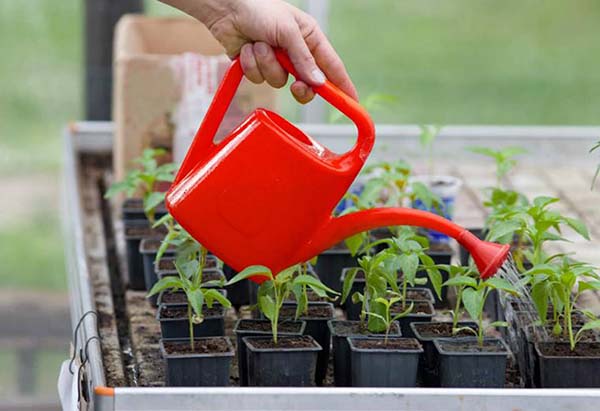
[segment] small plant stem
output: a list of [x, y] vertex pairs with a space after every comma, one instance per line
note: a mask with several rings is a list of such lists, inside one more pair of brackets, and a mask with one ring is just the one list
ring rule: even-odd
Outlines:
[[189, 325], [190, 343], [190, 348], [193, 353], [195, 349], [194, 344], [194, 336], [193, 317], [191, 305], [191, 304], [188, 303], [188, 321]]
[[567, 322], [566, 327], [568, 331], [570, 346], [572, 352], [575, 348], [575, 341], [573, 333], [572, 320], [571, 315], [572, 311], [572, 307], [570, 303], [566, 303], [565, 306], [566, 324]]
[[406, 306], [406, 301], [407, 287], [407, 283], [406, 278], [403, 279], [402, 298], [402, 311], [404, 311]]
[[453, 330], [457, 328], [457, 326], [459, 318], [459, 313], [461, 304], [462, 294], [462, 288], [458, 287], [457, 286], [456, 306], [455, 304], [453, 319]]

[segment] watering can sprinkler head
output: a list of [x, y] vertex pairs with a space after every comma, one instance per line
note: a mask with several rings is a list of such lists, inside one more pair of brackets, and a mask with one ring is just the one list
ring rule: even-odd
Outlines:
[[482, 279], [486, 279], [495, 275], [502, 266], [509, 256], [510, 248], [509, 244], [499, 244], [486, 241], [480, 239], [466, 229], [457, 239], [470, 253], [479, 272]]

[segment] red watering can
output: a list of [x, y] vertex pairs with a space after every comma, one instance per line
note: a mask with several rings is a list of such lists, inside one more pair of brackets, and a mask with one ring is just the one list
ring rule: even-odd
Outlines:
[[[482, 241], [465, 229], [432, 213], [406, 208], [377, 208], [334, 217], [332, 212], [360, 171], [374, 144], [375, 131], [373, 122], [364, 108], [328, 81], [313, 90], [352, 120], [356, 125], [358, 136], [354, 147], [344, 154], [331, 152], [276, 113], [263, 109], [257, 109], [227, 137], [217, 144], [212, 141], [243, 76], [240, 60], [235, 59], [225, 75], [175, 179], [166, 197], [167, 208], [174, 218], [197, 240], [235, 270], [241, 270], [250, 265], [265, 265], [276, 273], [294, 264], [306, 261], [351, 235], [377, 227], [407, 225], [436, 230], [454, 238], [470, 252], [483, 278], [494, 275], [508, 255], [509, 246]], [[275, 53], [279, 61], [288, 72], [298, 77], [286, 53], [279, 50]], [[265, 277], [256, 277], [258, 283]]]

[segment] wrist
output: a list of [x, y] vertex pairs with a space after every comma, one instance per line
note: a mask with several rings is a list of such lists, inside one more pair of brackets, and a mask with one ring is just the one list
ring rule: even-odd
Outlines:
[[210, 28], [213, 24], [229, 15], [233, 15], [239, 7], [242, 0], [197, 0], [197, 9], [193, 16]]

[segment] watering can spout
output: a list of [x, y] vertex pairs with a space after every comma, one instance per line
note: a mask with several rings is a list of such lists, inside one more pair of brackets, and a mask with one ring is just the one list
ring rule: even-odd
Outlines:
[[467, 249], [472, 256], [482, 278], [487, 278], [493, 276], [503, 264], [509, 255], [509, 245], [503, 245], [484, 241], [480, 239], [466, 229], [444, 218], [429, 212], [415, 209], [386, 207], [359, 211], [339, 217], [332, 217], [319, 233], [315, 241], [310, 243], [306, 251], [306, 256], [299, 259], [305, 261], [318, 254], [322, 251], [347, 238], [358, 233], [380, 227], [401, 226], [401, 225], [416, 226], [441, 232], [457, 240], [461, 245]]

